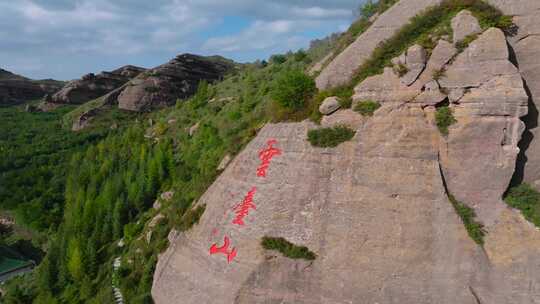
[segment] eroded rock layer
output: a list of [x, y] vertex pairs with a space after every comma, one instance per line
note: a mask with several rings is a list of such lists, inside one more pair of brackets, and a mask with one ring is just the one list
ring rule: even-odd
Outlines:
[[124, 85], [126, 82], [135, 77], [145, 70], [142, 68], [128, 65], [110, 72], [103, 72], [97, 75], [91, 74], [87, 74], [80, 79], [69, 82], [64, 88], [52, 96], [47, 102], [62, 104], [81, 104], [102, 96]]

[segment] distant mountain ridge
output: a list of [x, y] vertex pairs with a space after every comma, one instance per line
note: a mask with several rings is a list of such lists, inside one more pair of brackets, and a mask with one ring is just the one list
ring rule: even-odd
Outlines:
[[64, 82], [51, 79], [37, 80], [33, 80], [0, 68], [0, 105], [9, 105], [21, 103], [42, 98], [47, 94], [51, 94], [59, 90], [64, 84]]

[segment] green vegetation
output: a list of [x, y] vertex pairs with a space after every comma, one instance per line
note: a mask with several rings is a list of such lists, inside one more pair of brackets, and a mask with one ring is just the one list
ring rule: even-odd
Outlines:
[[443, 106], [438, 108], [436, 113], [435, 116], [437, 126], [442, 135], [448, 135], [450, 126], [457, 122], [457, 121], [454, 117], [452, 111], [452, 109], [447, 106]]
[[374, 112], [381, 107], [380, 103], [373, 101], [369, 100], [364, 101], [360, 102], [355, 106], [354, 110], [364, 116], [373, 116]]
[[62, 128], [61, 119], [72, 107], [63, 107], [48, 113], [27, 113], [20, 107], [0, 108], [0, 130], [0, 192], [0, 208], [13, 211], [17, 223], [39, 232], [47, 232], [51, 227], [54, 231], [62, 219], [64, 204], [64, 192], [67, 164], [71, 156], [75, 152], [84, 150], [90, 144], [101, 139], [110, 131], [106, 130], [95, 130], [84, 133], [74, 133]]
[[291, 70], [287, 70], [281, 73], [277, 79], [274, 87], [272, 91], [272, 97], [283, 107], [288, 110], [299, 110], [303, 108], [316, 91], [316, 88], [314, 80], [298, 69], [293, 69]]
[[463, 203], [458, 201], [450, 194], [448, 194], [449, 199], [457, 213], [460, 217], [469, 235], [477, 244], [482, 245], [484, 244], [484, 237], [486, 233], [484, 227], [481, 223], [475, 221], [476, 215], [474, 210]]
[[535, 225], [540, 228], [540, 193], [534, 188], [527, 184], [521, 184], [521, 185], [511, 188], [505, 198], [505, 201], [508, 205], [521, 211], [525, 218], [529, 221]]
[[307, 247], [294, 245], [283, 238], [269, 237], [263, 237], [261, 244], [264, 249], [271, 250], [276, 250], [282, 253], [286, 257], [293, 259], [298, 259], [313, 260], [317, 259], [315, 253], [311, 252]]
[[308, 139], [311, 144], [316, 147], [335, 147], [344, 142], [351, 140], [355, 136], [355, 131], [347, 127], [343, 126], [335, 126], [337, 127], [308, 130]]

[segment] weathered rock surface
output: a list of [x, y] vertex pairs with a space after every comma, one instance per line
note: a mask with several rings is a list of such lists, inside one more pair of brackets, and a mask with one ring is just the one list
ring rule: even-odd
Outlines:
[[194, 94], [200, 82], [205, 81], [212, 82], [221, 79], [225, 74], [234, 68], [234, 63], [221, 57], [216, 56], [212, 57], [205, 57], [188, 54], [184, 54], [178, 56], [169, 62], [143, 73], [128, 83], [117, 97], [119, 108], [132, 111], [145, 111], [175, 104], [178, 99], [183, 99]]
[[[308, 122], [268, 125], [227, 168], [199, 201], [208, 207], [199, 224], [187, 233], [171, 235], [171, 247], [159, 258], [152, 291], [156, 303], [172, 303], [181, 296], [183, 303], [356, 303], [362, 298], [362, 303], [535, 304], [540, 298], [540, 233], [517, 212], [509, 209], [500, 199], [513, 173], [523, 126], [520, 117], [527, 113], [527, 94], [517, 68], [512, 64], [504, 35], [497, 29], [489, 29], [455, 59], [439, 82], [433, 81], [430, 64], [411, 87], [404, 85], [390, 67], [384, 73], [367, 79], [356, 88], [354, 100], [374, 99], [383, 105], [372, 118], [355, 120], [359, 115], [350, 110], [341, 110], [323, 119], [323, 127], [346, 122], [358, 131], [353, 139], [333, 149], [314, 148], [306, 140], [307, 130], [316, 126]], [[484, 249], [472, 242], [447, 198], [446, 188], [459, 199], [475, 209], [487, 232]], [[319, 256], [312, 262], [290, 260], [275, 252], [261, 249], [260, 238], [267, 235], [283, 237], [294, 243], [307, 246]], [[442, 138], [434, 123], [435, 104], [445, 97], [438, 86], [450, 92], [457, 103], [451, 105], [458, 122], [451, 127], [448, 138]], [[258, 188], [253, 200], [257, 209], [249, 211], [244, 228], [233, 224], [233, 208], [253, 186]], [[257, 177], [256, 170], [260, 163], [259, 152], [271, 138], [283, 153], [273, 159], [265, 179]], [[224, 236], [229, 236], [239, 255], [228, 265], [224, 255], [209, 255], [210, 244], [222, 244]], [[440, 42], [445, 51], [433, 59], [432, 70], [443, 68], [454, 54], [452, 48]]]
[[422, 46], [418, 45], [413, 45], [407, 50], [406, 55], [406, 60], [405, 65], [408, 71], [401, 79], [401, 80], [405, 85], [409, 86], [415, 82], [423, 71], [426, 66], [427, 55], [426, 51]]
[[38, 99], [44, 97], [46, 94], [50, 94], [55, 92], [63, 86], [63, 82], [48, 79], [44, 80], [32, 80], [19, 75], [14, 74], [6, 70], [0, 69], [0, 105], [8, 105], [20, 103]]
[[81, 79], [69, 82], [64, 88], [52, 96], [51, 102], [63, 104], [81, 104], [102, 96], [120, 87], [134, 77], [145, 71], [145, 69], [129, 65], [110, 72], [103, 72], [97, 75], [91, 74], [84, 75]]
[[365, 80], [354, 89], [353, 104], [361, 101], [370, 100], [378, 102], [400, 102], [409, 101], [415, 98], [420, 92], [418, 89], [408, 86], [401, 81], [398, 75], [396, 75], [392, 68], [385, 68], [383, 74], [370, 77]]
[[[359, 136], [335, 149], [312, 148], [305, 138], [307, 130], [316, 126], [306, 123], [270, 125], [263, 128], [259, 135], [231, 164], [201, 199], [208, 207], [199, 224], [186, 234], [179, 234], [171, 240], [171, 247], [161, 256], [156, 270], [152, 293], [156, 303], [173, 303], [180, 297], [184, 303], [240, 303], [355, 303], [360, 299], [366, 303], [414, 303], [454, 303], [476, 304], [468, 286], [476, 280], [476, 270], [484, 266], [482, 250], [469, 240], [463, 227], [446, 198], [437, 162], [436, 129], [425, 121], [421, 110], [405, 108], [383, 116], [376, 116], [359, 130]], [[306, 245], [319, 256], [312, 262], [290, 260], [273, 251], [264, 251], [259, 244], [264, 235], [284, 237], [297, 244]], [[245, 228], [231, 225], [231, 209], [253, 185], [258, 189], [254, 199], [257, 208], [248, 215]], [[276, 139], [283, 155], [274, 159], [265, 179], [257, 178], [255, 170], [259, 164], [258, 152], [269, 139]], [[212, 243], [222, 244], [224, 235], [229, 235], [238, 251], [237, 258], [229, 265], [223, 255], [210, 255], [208, 251]]]
[[531, 184], [540, 185], [536, 182], [540, 180], [540, 139], [540, 130], [538, 122], [538, 108], [540, 108], [540, 59], [540, 22], [540, 1], [528, 0], [488, 0], [488, 2], [502, 10], [506, 14], [514, 16], [513, 20], [517, 27], [517, 32], [515, 36], [508, 38], [513, 51], [513, 55], [521, 74], [525, 81], [529, 94], [530, 99], [529, 104], [529, 114], [524, 118], [527, 128], [520, 146], [522, 152], [518, 159], [516, 182], [523, 180]]
[[338, 98], [336, 97], [327, 97], [322, 103], [319, 108], [319, 112], [324, 115], [329, 115], [333, 113], [339, 109], [340, 107], [340, 103]]
[[[459, 101], [459, 105], [453, 106], [458, 123], [452, 127], [446, 148], [441, 153], [448, 186], [458, 199], [474, 205], [485, 222], [492, 223], [497, 217], [497, 213], [505, 206], [501, 199], [514, 172], [517, 155], [519, 154], [518, 143], [525, 128], [520, 118], [526, 115], [528, 98], [519, 71], [509, 60], [509, 52], [504, 34], [498, 29], [489, 29], [470, 45], [447, 70], [446, 74], [439, 82], [442, 87], [467, 89]], [[489, 181], [481, 178], [486, 175], [490, 177]], [[479, 143], [473, 146], [471, 142]]]
[[316, 79], [316, 84], [319, 89], [326, 89], [348, 83], [359, 66], [365, 62], [370, 56], [379, 43], [388, 39], [403, 26], [408, 23], [410, 19], [424, 10], [428, 7], [438, 4], [443, 0], [401, 0], [390, 8], [376, 19], [372, 26], [361, 35], [344, 51], [325, 67]]
[[453, 38], [454, 44], [466, 38], [467, 36], [476, 34], [481, 33], [482, 30], [478, 21], [472, 14], [469, 10], [462, 10], [453, 18], [451, 22], [451, 26], [453, 31]]

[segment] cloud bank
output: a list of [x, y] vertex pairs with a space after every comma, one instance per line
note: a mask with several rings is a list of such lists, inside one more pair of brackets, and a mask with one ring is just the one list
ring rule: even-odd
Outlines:
[[55, 77], [61, 79], [75, 78], [85, 73], [115, 68], [124, 64], [133, 64], [151, 67], [164, 62], [179, 53], [219, 54], [240, 61], [249, 61], [266, 58], [273, 53], [306, 47], [311, 39], [321, 37], [343, 28], [351, 22], [353, 9], [359, 6], [359, 0], [280, 0], [272, 1], [250, 0], [86, 0], [0, 0], [0, 67], [35, 78]]

